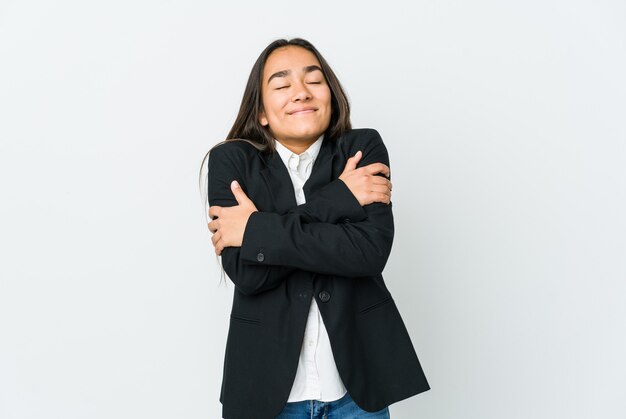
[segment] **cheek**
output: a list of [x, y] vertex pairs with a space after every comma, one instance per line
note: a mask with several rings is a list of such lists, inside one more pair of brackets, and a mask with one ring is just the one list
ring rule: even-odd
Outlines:
[[326, 89], [322, 94], [320, 98], [325, 105], [328, 110], [329, 112], [331, 108], [331, 93], [329, 89]]
[[286, 99], [276, 96], [268, 100], [266, 107], [268, 115], [272, 115], [276, 118], [280, 118], [284, 112], [284, 109], [287, 102]]
[[327, 113], [330, 114], [332, 108], [331, 103], [331, 94], [329, 90], [327, 94], [323, 99], [323, 102], [325, 106]]

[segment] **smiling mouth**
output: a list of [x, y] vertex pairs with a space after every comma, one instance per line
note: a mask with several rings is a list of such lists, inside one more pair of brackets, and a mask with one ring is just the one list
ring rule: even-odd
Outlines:
[[289, 114], [290, 115], [296, 115], [312, 113], [316, 111], [316, 109], [305, 109], [307, 110], [296, 111]]

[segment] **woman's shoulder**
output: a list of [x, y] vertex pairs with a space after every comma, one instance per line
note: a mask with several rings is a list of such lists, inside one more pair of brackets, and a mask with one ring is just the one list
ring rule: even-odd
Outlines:
[[249, 154], [257, 154], [260, 150], [255, 146], [251, 140], [239, 139], [228, 139], [230, 140], [225, 140], [218, 143], [211, 148], [211, 153], [222, 154], [238, 154], [242, 153]]
[[354, 151], [362, 150], [365, 152], [366, 149], [379, 147], [384, 144], [382, 138], [377, 130], [373, 128], [356, 128], [347, 131], [338, 138], [338, 146], [349, 152]]
[[239, 139], [228, 139], [230, 140], [225, 140], [213, 146], [209, 153], [209, 159], [215, 161], [215, 160], [228, 159], [232, 161], [247, 165], [256, 160], [261, 156], [262, 152], [258, 147], [249, 140]]
[[250, 171], [255, 172], [258, 168], [263, 166], [262, 161], [262, 152], [248, 140], [230, 139], [218, 143], [211, 148], [208, 154], [208, 163], [209, 171], [228, 171], [235, 170], [242, 176]]

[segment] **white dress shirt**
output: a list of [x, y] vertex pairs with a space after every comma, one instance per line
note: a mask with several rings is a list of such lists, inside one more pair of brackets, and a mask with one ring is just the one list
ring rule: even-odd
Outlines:
[[[288, 402], [307, 400], [335, 401], [344, 396], [347, 391], [339, 375], [332, 352], [328, 335], [315, 298], [312, 298], [306, 325], [304, 337], [295, 378], [289, 397]], [[288, 170], [293, 184], [297, 204], [300, 205], [306, 202], [302, 187], [311, 174], [313, 164], [319, 153], [324, 136], [323, 134], [305, 151], [298, 156], [279, 142], [275, 142], [277, 151]]]

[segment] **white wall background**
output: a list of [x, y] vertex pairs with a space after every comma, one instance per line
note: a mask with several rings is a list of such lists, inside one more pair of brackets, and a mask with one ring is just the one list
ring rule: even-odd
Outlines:
[[269, 2], [143, 1], [1, 1], [0, 6], [0, 419], [218, 418], [222, 364], [233, 286], [219, 285], [220, 272], [205, 224], [197, 181], [199, 164], [207, 149], [225, 136], [234, 120], [250, 68], [261, 50], [275, 38], [301, 36], [314, 42], [336, 71], [352, 99], [354, 127], [374, 127], [382, 134], [391, 155], [397, 235], [384, 276], [409, 329], [432, 390], [390, 406], [393, 419], [626, 418], [626, 220], [626, 2], [583, 0], [370, 2]]

